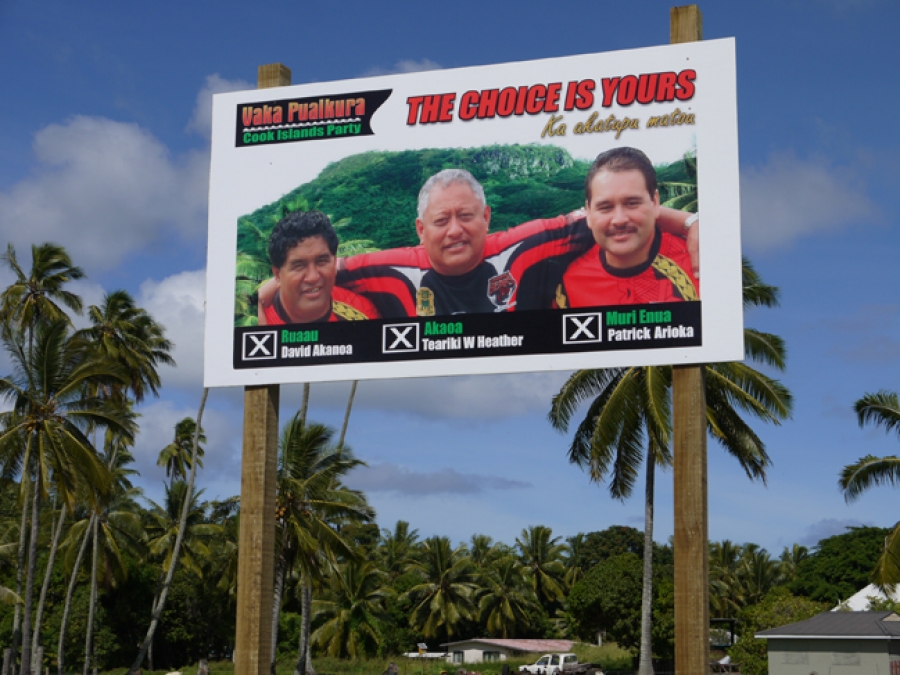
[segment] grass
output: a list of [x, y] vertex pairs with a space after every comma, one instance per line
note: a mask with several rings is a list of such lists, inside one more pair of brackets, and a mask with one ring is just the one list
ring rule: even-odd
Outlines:
[[[342, 659], [322, 656], [314, 658], [313, 664], [318, 675], [381, 675], [392, 661], [398, 666], [398, 675], [439, 675], [443, 672], [453, 675], [460, 666], [441, 660], [427, 660], [411, 659], [401, 656], [365, 659]], [[599, 663], [603, 671], [630, 670], [632, 655], [628, 650], [622, 649], [612, 642], [599, 646], [577, 642], [573, 649], [580, 662]], [[508, 665], [512, 673], [517, 672], [520, 665], [534, 663], [542, 654], [535, 653], [512, 658], [505, 661], [464, 665], [471, 671], [476, 671], [484, 675], [500, 675], [504, 664]], [[210, 675], [231, 675], [234, 671], [234, 664], [229, 660], [209, 662]], [[292, 675], [297, 655], [281, 657], [276, 666], [276, 675]], [[178, 669], [183, 675], [198, 675], [198, 663]], [[128, 671], [125, 667], [108, 671], [105, 675], [123, 675]], [[144, 670], [142, 675], [166, 675], [167, 671], [152, 671]]]

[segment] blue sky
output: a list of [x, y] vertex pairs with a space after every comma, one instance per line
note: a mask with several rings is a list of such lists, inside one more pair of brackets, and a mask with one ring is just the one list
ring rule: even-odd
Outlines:
[[[158, 500], [164, 476], [154, 463], [178, 419], [194, 412], [200, 399], [210, 93], [255, 86], [257, 65], [280, 61], [292, 69], [294, 84], [397, 72], [487, 64], [667, 44], [670, 3], [645, 0], [622, 3], [456, 2], [451, 9], [431, 3], [158, 2], [153, 4], [0, 0], [0, 228], [27, 266], [30, 243], [51, 240], [64, 244], [89, 276], [77, 288], [88, 303], [100, 303], [103, 292], [125, 287], [164, 324], [177, 344], [178, 369], [166, 370], [161, 398], [145, 404], [136, 453], [142, 487]], [[896, 454], [899, 440], [878, 429], [859, 429], [851, 406], [864, 392], [899, 388], [900, 330], [895, 262], [900, 246], [900, 224], [891, 196], [900, 175], [900, 138], [893, 119], [898, 106], [896, 37], [900, 6], [895, 0], [758, 0], [702, 3], [705, 38], [736, 37], [744, 250], [767, 281], [782, 288], [781, 308], [750, 312], [746, 324], [782, 335], [789, 346], [788, 370], [782, 378], [795, 395], [794, 417], [780, 427], [760, 429], [773, 461], [767, 486], [750, 483], [736, 464], [711, 443], [709, 453], [710, 538], [759, 543], [775, 554], [795, 542], [809, 545], [852, 524], [892, 525], [897, 521], [896, 492], [880, 487], [847, 506], [836, 488], [839, 470], [864, 454]], [[459, 542], [479, 531], [510, 544], [527, 525], [546, 524], [560, 537], [621, 524], [642, 526], [641, 490], [626, 503], [616, 502], [564, 458], [568, 439], [550, 429], [544, 416], [565, 372], [360, 383], [347, 440], [370, 467], [350, 480], [366, 490], [384, 528], [403, 518], [423, 535], [444, 534]], [[210, 499], [239, 493], [241, 391], [213, 390], [204, 423], [210, 439], [201, 483]], [[310, 416], [339, 425], [350, 384], [314, 385]], [[657, 540], [673, 534], [671, 472], [657, 476]], [[283, 419], [299, 405], [299, 388], [282, 388]]]

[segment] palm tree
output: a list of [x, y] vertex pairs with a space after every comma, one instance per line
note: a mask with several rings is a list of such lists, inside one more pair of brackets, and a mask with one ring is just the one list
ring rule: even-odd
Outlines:
[[528, 625], [528, 613], [538, 607], [537, 599], [529, 585], [525, 568], [517, 557], [512, 555], [504, 555], [488, 564], [481, 577], [484, 590], [480, 598], [479, 607], [480, 618], [491, 635], [496, 637], [507, 638], [515, 637], [518, 629]]
[[[13, 247], [10, 243], [2, 261], [15, 273], [16, 281], [6, 288], [0, 298], [0, 319], [6, 328], [14, 327], [27, 334], [27, 344], [32, 347], [34, 331], [39, 324], [57, 320], [69, 321], [69, 317], [60, 304], [79, 314], [82, 306], [81, 298], [63, 288], [68, 282], [85, 276], [81, 269], [72, 265], [71, 259], [63, 248], [53, 243], [32, 246], [32, 269], [27, 275], [19, 264]], [[22, 511], [17, 562], [17, 579], [16, 594], [21, 595], [23, 579], [29, 500], [29, 481], [22, 481], [22, 491], [21, 495]], [[20, 607], [17, 603], [14, 611], [13, 632], [13, 651], [17, 650], [20, 637]]]
[[[153, 520], [157, 535], [150, 543], [151, 552], [162, 556], [165, 573], [152, 607], [150, 625], [137, 655], [127, 674], [131, 675], [139, 669], [152, 646], [154, 635], [160, 620], [179, 559], [184, 548], [184, 567], [198, 571], [199, 567], [192, 560], [194, 550], [202, 545], [201, 538], [215, 536], [221, 532], [221, 526], [197, 521], [198, 517], [202, 520], [206, 505], [197, 505], [197, 500], [202, 491], [195, 493], [194, 489], [198, 460], [199, 437], [203, 413], [208, 395], [208, 389], [204, 389], [197, 415], [190, 474], [186, 482], [176, 483], [166, 487], [166, 509], [156, 508]], [[175, 518], [176, 525], [173, 532], [172, 522]], [[178, 507], [172, 508], [177, 501]]]
[[581, 561], [586, 542], [586, 535], [580, 532], [575, 535], [566, 538], [563, 552], [566, 571], [565, 581], [566, 587], [571, 589], [572, 586], [583, 577], [584, 571], [581, 567]]
[[82, 301], [78, 296], [63, 288], [67, 283], [84, 277], [82, 269], [73, 265], [70, 257], [63, 247], [50, 243], [32, 246], [32, 269], [27, 275], [19, 264], [13, 246], [9, 244], [3, 260], [16, 276], [16, 281], [7, 287], [0, 298], [0, 316], [4, 324], [14, 324], [28, 333], [30, 343], [35, 329], [39, 324], [62, 320], [68, 322], [69, 317], [59, 303], [79, 315], [82, 310]]
[[158, 389], [161, 383], [158, 371], [160, 364], [176, 365], [170, 353], [174, 346], [165, 336], [165, 330], [144, 310], [136, 306], [130, 294], [122, 289], [105, 295], [103, 303], [99, 306], [93, 305], [88, 308], [88, 317], [91, 323], [90, 327], [79, 331], [79, 335], [91, 341], [98, 351], [121, 366], [127, 374], [128, 379], [124, 386], [118, 387], [113, 393], [123, 396], [129, 392], [137, 403], [142, 402], [148, 392], [158, 396]]
[[408, 521], [398, 520], [393, 532], [386, 528], [382, 529], [379, 544], [377, 551], [380, 559], [381, 565], [388, 575], [390, 580], [393, 581], [405, 572], [415, 553], [415, 546], [418, 539], [418, 529], [410, 530]]
[[70, 579], [65, 600], [58, 641], [57, 662], [59, 675], [64, 673], [65, 653], [64, 646], [73, 595], [79, 572], [89, 545], [93, 542], [88, 618], [86, 629], [85, 669], [93, 658], [93, 624], [97, 600], [98, 568], [102, 566], [109, 573], [113, 586], [126, 579], [127, 575], [122, 550], [130, 550], [140, 555], [144, 553], [143, 538], [144, 533], [136, 498], [142, 495], [140, 489], [131, 486], [126, 476], [135, 472], [124, 468], [132, 459], [129, 453], [123, 452], [116, 461], [117, 465], [113, 467], [112, 489], [109, 495], [100, 498], [95, 494], [86, 496], [84, 500], [92, 505], [72, 525], [62, 548], [68, 550], [65, 567], [70, 570]]
[[781, 583], [790, 583], [796, 579], [798, 566], [802, 561], [809, 557], [809, 549], [805, 546], [800, 545], [795, 543], [791, 548], [785, 547], [779, 559], [779, 574]]
[[560, 537], [552, 538], [552, 530], [546, 526], [538, 525], [523, 529], [520, 536], [516, 541], [520, 559], [527, 571], [532, 589], [539, 603], [549, 612], [553, 604], [564, 597], [563, 581], [565, 574], [565, 567], [562, 562], [563, 545], [559, 544]]
[[332, 445], [333, 431], [322, 424], [306, 424], [301, 411], [294, 415], [283, 428], [280, 443], [279, 509], [284, 523], [281, 537], [287, 537], [293, 560], [301, 574], [301, 603], [302, 611], [299, 651], [295, 674], [314, 673], [309, 649], [311, 620], [312, 581], [323, 577], [326, 564], [340, 556], [348, 560], [356, 557], [352, 546], [340, 532], [341, 525], [351, 522], [369, 522], [375, 515], [362, 494], [342, 485], [340, 479], [353, 468], [364, 464], [355, 458], [348, 446], [337, 448]]
[[[200, 500], [204, 490], [189, 493], [188, 481], [175, 481], [165, 487], [165, 496], [162, 506], [151, 501], [151, 510], [145, 514], [146, 547], [150, 557], [160, 562], [160, 571], [152, 604], [152, 616], [158, 620], [165, 602], [165, 595], [171, 582], [170, 575], [174, 574], [174, 566], [180, 565], [199, 577], [202, 573], [203, 561], [210, 556], [209, 542], [223, 531], [221, 526], [208, 522], [206, 516], [206, 503]], [[152, 653], [152, 635], [150, 635], [146, 650], [141, 656], [141, 662], [148, 650]], [[187, 510], [187, 516], [184, 520], [181, 515]], [[182, 521], [185, 525], [182, 532]]]
[[[900, 485], [900, 457], [894, 456], [876, 457], [868, 454], [844, 468], [839, 479], [839, 484], [848, 503], [855, 500], [871, 487], [884, 484]], [[877, 393], [868, 393], [855, 403], [855, 409], [860, 427], [870, 423], [883, 427], [887, 432], [896, 431], [900, 434], [900, 403], [897, 392], [883, 390]], [[872, 574], [873, 582], [885, 591], [900, 583], [900, 521], [886, 539], [884, 549], [876, 564]]]
[[712, 618], [725, 618], [737, 616], [737, 612], [746, 604], [741, 594], [740, 572], [739, 568], [742, 552], [742, 547], [734, 544], [729, 540], [724, 540], [720, 542], [711, 542], [709, 548], [710, 609]]
[[102, 492], [108, 483], [108, 474], [86, 434], [89, 426], [105, 426], [125, 435], [130, 433], [127, 417], [121, 409], [89, 394], [94, 384], [113, 385], [123, 379], [120, 369], [88, 350], [83, 342], [68, 334], [66, 321], [60, 320], [51, 324], [38, 326], [33, 345], [29, 347], [7, 333], [3, 340], [12, 358], [17, 373], [0, 379], [0, 395], [12, 402], [13, 409], [0, 415], [4, 431], [0, 434], [0, 460], [10, 471], [21, 470], [24, 484], [34, 481], [34, 493], [31, 499], [31, 526], [22, 630], [22, 673], [30, 673], [32, 593], [37, 559], [37, 547], [40, 503], [52, 484], [58, 496], [70, 509], [74, 507], [76, 493], [81, 485], [94, 485]]
[[[141, 490], [134, 488], [127, 477], [138, 472], [125, 467], [134, 460], [128, 449], [129, 439], [107, 431], [104, 458], [110, 473], [111, 489], [105, 494], [92, 489], [89, 498], [92, 508], [83, 535], [90, 538], [93, 544], [90, 583], [89, 612], [86, 630], [85, 655], [83, 674], [87, 675], [94, 655], [94, 621], [98, 595], [97, 569], [101, 563], [110, 577], [113, 587], [128, 576], [122, 556], [123, 547], [142, 554], [144, 532], [136, 500], [141, 494]], [[72, 536], [78, 536], [75, 525]]]
[[476, 610], [475, 596], [477, 591], [475, 568], [463, 545], [453, 549], [448, 538], [435, 536], [424, 541], [421, 547], [419, 559], [410, 564], [410, 570], [418, 572], [423, 580], [401, 596], [401, 601], [410, 600], [415, 604], [410, 617], [410, 625], [426, 637], [445, 636], [449, 641], [460, 622], [474, 617]]
[[767, 551], [754, 544], [747, 544], [744, 549], [740, 564], [740, 576], [743, 583], [745, 606], [751, 606], [759, 603], [762, 599], [777, 583], [779, 578], [777, 561], [773, 560]]
[[[602, 483], [610, 475], [609, 491], [614, 498], [625, 499], [630, 495], [646, 448], [644, 559], [640, 665], [640, 675], [652, 674], [651, 632], [653, 499], [655, 467], [671, 465], [671, 367], [656, 366], [576, 371], [553, 399], [548, 417], [555, 428], [565, 432], [572, 417], [583, 402], [590, 401], [588, 409], [576, 432], [568, 453], [570, 461], [588, 470], [591, 480]], [[740, 414], [749, 414], [763, 421], [777, 424], [789, 416], [792, 403], [789, 391], [777, 381], [742, 363], [719, 363], [704, 366], [707, 404], [707, 427], [711, 436], [739, 461], [750, 479], [765, 480], [765, 471], [770, 462], [763, 443]], [[783, 341], [776, 336], [747, 328], [745, 332], [745, 354], [751, 360], [783, 370], [785, 351]], [[778, 289], [763, 283], [747, 259], [742, 264], [744, 306], [777, 306]]]
[[329, 598], [315, 602], [313, 610], [324, 621], [311, 636], [312, 642], [322, 647], [327, 655], [332, 657], [358, 659], [377, 654], [380, 631], [384, 613], [384, 601], [391, 594], [386, 587], [387, 575], [376, 567], [373, 562], [350, 560], [335, 569], [329, 580]]
[[[196, 422], [189, 416], [176, 423], [173, 442], [164, 447], [159, 453], [157, 465], [166, 467], [166, 477], [174, 480], [187, 478], [191, 468], [192, 448], [194, 435], [197, 430]], [[200, 459], [204, 454], [203, 446], [197, 446], [198, 465], [201, 469], [203, 465]], [[198, 443], [206, 443], [206, 437], [201, 428], [198, 437]]]

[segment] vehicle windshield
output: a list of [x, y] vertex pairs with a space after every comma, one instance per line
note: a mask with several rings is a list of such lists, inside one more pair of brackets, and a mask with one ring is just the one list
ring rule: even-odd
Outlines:
[[548, 656], [544, 656], [539, 659], [536, 663], [536, 665], [547, 665], [549, 658]]

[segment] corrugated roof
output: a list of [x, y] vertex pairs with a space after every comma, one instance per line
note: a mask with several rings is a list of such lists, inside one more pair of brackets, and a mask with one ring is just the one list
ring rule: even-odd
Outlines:
[[450, 647], [467, 643], [478, 643], [505, 648], [509, 650], [525, 652], [570, 652], [575, 641], [548, 639], [516, 639], [474, 638], [472, 639], [464, 640], [441, 644], [441, 646]]
[[825, 612], [807, 620], [759, 632], [754, 637], [766, 639], [773, 638], [795, 638], [800, 637], [812, 639], [838, 638], [879, 639], [900, 639], [900, 617], [891, 611], [867, 612]]

